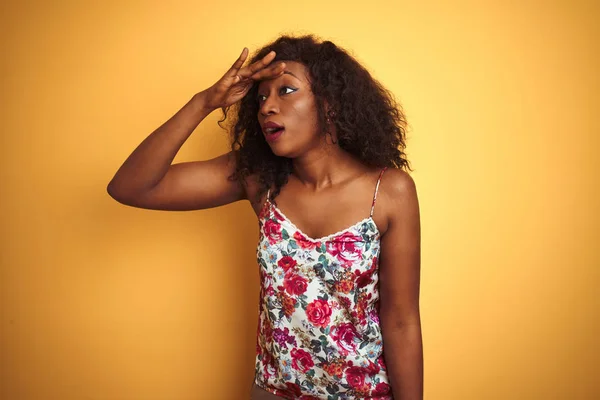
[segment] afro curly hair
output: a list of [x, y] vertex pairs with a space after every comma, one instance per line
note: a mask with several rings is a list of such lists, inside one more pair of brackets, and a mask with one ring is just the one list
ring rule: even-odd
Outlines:
[[[277, 52], [274, 61], [295, 61], [303, 64], [308, 69], [312, 93], [315, 97], [320, 132], [325, 135], [328, 117], [335, 125], [338, 145], [367, 166], [376, 168], [391, 167], [408, 170], [412, 170], [404, 152], [406, 145], [406, 121], [404, 113], [391, 94], [350, 54], [330, 41], [323, 41], [313, 35], [295, 36], [284, 35], [257, 51], [249, 63], [259, 61], [271, 51]], [[271, 198], [275, 198], [286, 183], [292, 170], [292, 159], [274, 155], [264, 137], [258, 119], [259, 105], [257, 101], [258, 82], [256, 82], [242, 100], [228, 109], [223, 109], [223, 118], [220, 122], [227, 121], [231, 131], [231, 149], [236, 155], [236, 168], [230, 179], [243, 182], [249, 175], [256, 175], [259, 183], [258, 196], [262, 196], [269, 188], [273, 188]]]

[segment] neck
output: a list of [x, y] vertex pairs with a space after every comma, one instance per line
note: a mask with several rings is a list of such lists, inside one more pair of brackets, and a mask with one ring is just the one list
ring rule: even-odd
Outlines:
[[315, 149], [293, 160], [293, 169], [292, 174], [306, 187], [316, 191], [325, 188], [330, 187], [346, 180], [352, 175], [356, 175], [356, 170], [359, 166], [357, 162], [350, 154], [343, 150], [337, 145], [326, 145]]

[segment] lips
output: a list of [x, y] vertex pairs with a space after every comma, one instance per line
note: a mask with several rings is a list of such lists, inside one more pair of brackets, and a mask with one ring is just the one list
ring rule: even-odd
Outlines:
[[279, 132], [285, 128], [281, 125], [271, 121], [268, 122], [264, 123], [262, 127], [263, 132], [267, 135], [271, 135]]

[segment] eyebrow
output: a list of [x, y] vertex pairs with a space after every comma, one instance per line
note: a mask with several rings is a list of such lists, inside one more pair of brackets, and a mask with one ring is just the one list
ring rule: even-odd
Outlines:
[[[300, 79], [296, 76], [296, 75], [291, 72], [287, 70], [284, 70], [283, 74], [287, 74], [292, 76], [299, 80], [302, 80]], [[259, 84], [260, 86], [260, 83], [268, 81], [269, 80], [261, 80]]]
[[289, 71], [285, 70], [284, 69], [284, 74], [288, 74], [291, 75], [297, 79], [300, 80], [296, 75]]

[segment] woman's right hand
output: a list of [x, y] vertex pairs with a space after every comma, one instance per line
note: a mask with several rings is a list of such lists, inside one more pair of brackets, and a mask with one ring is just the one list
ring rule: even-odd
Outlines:
[[285, 66], [284, 62], [269, 66], [276, 55], [273, 50], [260, 60], [246, 67], [242, 67], [248, 55], [248, 49], [244, 48], [240, 56], [222, 78], [209, 88], [203, 92], [207, 108], [211, 110], [228, 107], [240, 100], [247, 94], [255, 81], [266, 79], [271, 79], [283, 74]]

